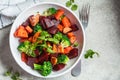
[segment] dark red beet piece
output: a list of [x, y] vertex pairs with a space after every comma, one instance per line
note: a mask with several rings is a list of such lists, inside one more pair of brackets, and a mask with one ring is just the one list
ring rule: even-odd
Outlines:
[[38, 63], [38, 59], [36, 58], [28, 57], [27, 65], [28, 65], [33, 68], [33, 64], [36, 63]]
[[37, 57], [38, 56], [39, 56], [40, 53], [38, 49], [34, 50], [34, 51]]
[[56, 57], [57, 59], [58, 55], [57, 53], [54, 54], [50, 54], [50, 60], [52, 57]]
[[65, 66], [65, 64], [61, 63], [60, 64], [56, 64], [53, 68], [54, 71], [57, 71], [63, 69]]
[[56, 27], [57, 27], [60, 22], [59, 20], [53, 19], [52, 21]]
[[47, 31], [51, 34], [55, 34], [59, 31], [57, 27], [54, 26], [47, 29]]
[[46, 17], [49, 18], [51, 20], [55, 19], [55, 16], [53, 15], [48, 16]]
[[29, 19], [26, 20], [26, 21], [22, 23], [22, 27], [23, 25], [25, 27], [31, 25], [29, 23]]
[[42, 25], [43, 29], [47, 29], [46, 24], [45, 26], [44, 20], [46, 17], [45, 16], [41, 16], [40, 19], [40, 24]]
[[38, 57], [38, 59], [40, 64], [44, 62], [44, 61], [48, 61], [49, 57], [48, 53], [44, 52]]
[[46, 18], [44, 18], [44, 23], [47, 29], [53, 26], [54, 26], [54, 24], [50, 19]]
[[71, 59], [77, 57], [78, 55], [78, 48], [73, 48], [70, 52], [69, 54], [68, 52], [68, 57]]
[[71, 31], [75, 31], [79, 30], [79, 29], [76, 24], [73, 24], [73, 26], [72, 24], [70, 28], [73, 30]]

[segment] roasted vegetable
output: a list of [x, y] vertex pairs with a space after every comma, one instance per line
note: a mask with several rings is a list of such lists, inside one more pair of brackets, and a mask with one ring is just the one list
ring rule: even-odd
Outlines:
[[35, 48], [36, 50], [37, 44], [38, 43], [30, 43], [29, 41], [25, 41], [19, 45], [17, 49], [21, 52], [23, 52], [29, 56], [35, 57], [36, 56], [34, 52]]
[[62, 54], [58, 56], [58, 63], [61, 63], [66, 64], [69, 60], [68, 56], [67, 56], [63, 54]]
[[24, 27], [23, 26], [19, 26], [15, 32], [14, 31], [14, 36], [20, 38], [28, 38], [28, 33]]
[[52, 70], [52, 66], [51, 62], [47, 61], [46, 61], [42, 64], [44, 65], [34, 64], [34, 68], [35, 70], [39, 70], [41, 74], [41, 75], [46, 76], [50, 74]]
[[64, 68], [65, 66], [65, 64], [62, 63], [54, 65], [53, 69], [54, 71], [58, 71]]
[[60, 9], [58, 9], [55, 15], [55, 17], [58, 21], [60, 18], [64, 13], [64, 11]]
[[51, 8], [47, 9], [47, 10], [43, 12], [43, 15], [47, 16], [55, 14], [57, 10], [54, 8]]
[[69, 38], [65, 35], [63, 35], [61, 43], [62, 46], [67, 47], [71, 45]]
[[36, 25], [33, 30], [34, 30], [34, 33], [39, 32], [43, 31], [42, 30], [42, 28], [40, 24], [39, 23], [37, 24]]

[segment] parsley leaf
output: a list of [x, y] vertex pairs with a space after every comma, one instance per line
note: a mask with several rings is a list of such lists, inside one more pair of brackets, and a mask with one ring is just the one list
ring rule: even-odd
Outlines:
[[95, 54], [99, 57], [99, 53], [96, 52], [91, 49], [90, 49], [88, 50], [87, 50], [85, 55], [84, 56], [85, 59], [92, 58], [93, 58], [94, 53]]
[[66, 3], [66, 7], [70, 7], [72, 4], [72, 2], [71, 1], [67, 1]]
[[77, 10], [78, 7], [75, 3], [73, 6], [72, 4], [71, 10], [73, 10], [73, 11]]
[[74, 3], [74, 0], [69, 0], [73, 3]]

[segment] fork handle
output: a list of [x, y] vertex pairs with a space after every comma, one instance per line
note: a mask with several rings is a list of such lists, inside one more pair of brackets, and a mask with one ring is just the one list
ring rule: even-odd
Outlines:
[[81, 60], [79, 60], [79, 61], [75, 67], [71, 70], [71, 75], [75, 77], [79, 76], [81, 72]]

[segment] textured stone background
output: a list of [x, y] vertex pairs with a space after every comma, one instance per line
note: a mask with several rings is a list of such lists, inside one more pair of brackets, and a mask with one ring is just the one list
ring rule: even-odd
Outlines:
[[[85, 32], [86, 32], [86, 46], [85, 50], [89, 49], [90, 48], [100, 53], [100, 57], [98, 58], [97, 59], [96, 55], [94, 59], [87, 59], [87, 60], [82, 57], [82, 68], [81, 75], [77, 77], [72, 77], [70, 73], [70, 72], [62, 76], [52, 79], [45, 79], [48, 80], [120, 80], [120, 0], [76, 0], [76, 4], [77, 2], [80, 6], [85, 3], [88, 2], [91, 4], [91, 8], [90, 19], [88, 27]], [[21, 69], [14, 60], [11, 54], [9, 47], [9, 32], [11, 27], [10, 26], [1, 30], [0, 31], [0, 80], [10, 80], [10, 78], [9, 77], [5, 77], [2, 75], [5, 70], [10, 66], [11, 66], [14, 68], [15, 72], [16, 70], [20, 72], [23, 79], [24, 80], [45, 80], [43, 79], [34, 77], [30, 75]], [[62, 4], [64, 4], [66, 0], [43, 0], [46, 1], [51, 1], [58, 2]], [[77, 10], [75, 13], [78, 14]], [[35, 79], [32, 79], [33, 78]]]

